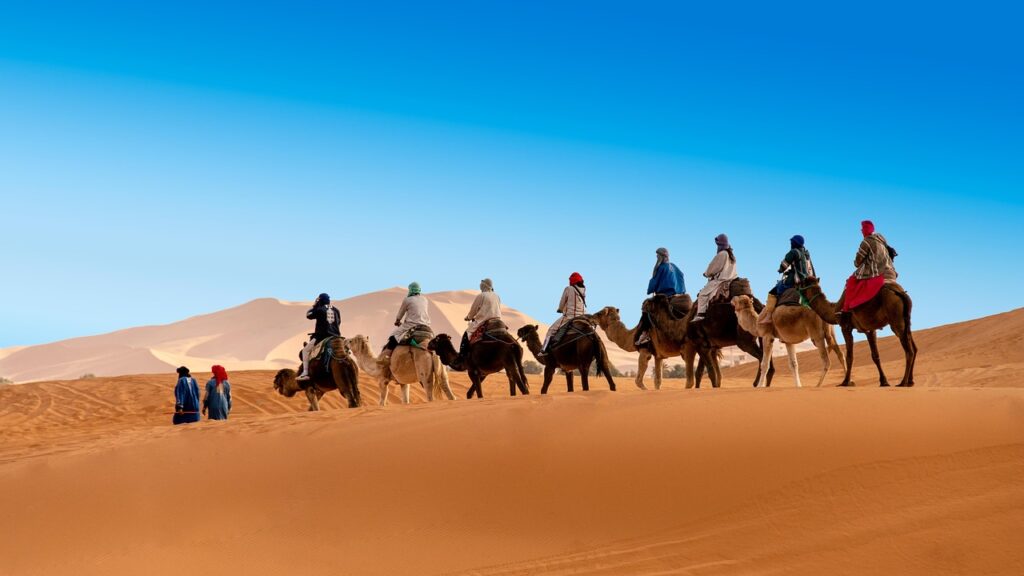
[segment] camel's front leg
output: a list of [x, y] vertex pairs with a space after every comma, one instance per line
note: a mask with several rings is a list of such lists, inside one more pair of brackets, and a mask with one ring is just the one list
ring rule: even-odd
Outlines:
[[388, 386], [389, 380], [385, 378], [381, 378], [378, 382], [380, 395], [379, 401], [379, 405], [383, 407], [387, 405], [388, 397]]
[[694, 350], [688, 349], [682, 355], [686, 369], [686, 389], [693, 389], [696, 383], [696, 373], [695, 360], [696, 354]]
[[455, 396], [450, 385], [447, 370], [440, 362], [439, 360], [435, 360], [435, 377], [439, 379], [444, 393], [448, 400], [456, 400]]
[[844, 380], [839, 386], [853, 386], [854, 384], [851, 380], [851, 375], [853, 364], [854, 350], [853, 333], [853, 329], [852, 325], [847, 325], [843, 324], [841, 328], [844, 338], [844, 342], [846, 349], [846, 368]]
[[[542, 385], [541, 394], [543, 395], [547, 394], [548, 389], [553, 379], [556, 368], [552, 364], [545, 367], [544, 374], [544, 379]], [[571, 374], [566, 373], [567, 387], [569, 392], [573, 391], [573, 385], [571, 379]]]
[[410, 404], [410, 384], [400, 383], [401, 389], [401, 402], [404, 404]]
[[[799, 367], [795, 345], [787, 343], [785, 344], [789, 360], [789, 364], [794, 376], [795, 383], [795, 387], [799, 388], [802, 387], [799, 374]], [[766, 354], [765, 358], [770, 360], [771, 356]], [[766, 351], [768, 346], [766, 345]]]
[[318, 396], [316, 392], [317, 390], [315, 386], [310, 386], [305, 390], [309, 404], [309, 411], [319, 411], [319, 400]]
[[638, 364], [638, 369], [635, 381], [637, 387], [643, 390], [647, 389], [644, 383], [645, 374], [651, 357], [651, 353], [645, 349], [639, 351]]

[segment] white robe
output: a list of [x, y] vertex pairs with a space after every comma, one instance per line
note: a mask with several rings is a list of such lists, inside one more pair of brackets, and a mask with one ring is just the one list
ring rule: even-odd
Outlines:
[[425, 325], [430, 326], [431, 322], [428, 311], [428, 301], [425, 296], [420, 294], [409, 296], [404, 299], [396, 317], [396, 321], [400, 324], [391, 334], [396, 340], [400, 340], [408, 330], [418, 325]]
[[712, 260], [704, 274], [708, 281], [704, 288], [698, 293], [697, 304], [698, 307], [697, 312], [699, 316], [705, 313], [710, 300], [719, 290], [724, 289], [722, 285], [729, 282], [738, 277], [736, 267], [736, 262], [730, 260], [728, 252], [724, 250], [718, 252]]
[[481, 325], [489, 319], [501, 319], [501, 301], [499, 296], [493, 291], [483, 291], [474, 299], [469, 312], [465, 318], [469, 323], [465, 334], [470, 335]]

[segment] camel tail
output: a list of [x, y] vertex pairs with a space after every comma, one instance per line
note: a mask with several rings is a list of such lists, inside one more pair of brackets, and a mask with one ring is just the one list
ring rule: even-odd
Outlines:
[[595, 333], [594, 340], [595, 338], [595, 350], [596, 370], [595, 375], [599, 377], [609, 372], [606, 365], [607, 357], [606, 351], [602, 341]]

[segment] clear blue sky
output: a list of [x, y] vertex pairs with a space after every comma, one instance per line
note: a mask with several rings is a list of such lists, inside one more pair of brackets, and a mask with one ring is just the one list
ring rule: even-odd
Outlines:
[[829, 296], [837, 299], [859, 241], [859, 220], [870, 217], [901, 253], [896, 265], [915, 302], [915, 324], [922, 328], [1024, 306], [1020, 235], [1024, 224], [1024, 15], [1016, 3], [835, 3], [492, 2], [250, 3], [178, 2], [0, 3], [0, 346], [27, 344], [175, 320], [266, 296], [301, 301], [325, 290], [338, 298], [419, 280], [427, 291], [470, 288], [489, 275], [506, 303], [549, 322], [569, 272], [580, 271], [587, 279], [592, 307], [614, 304], [635, 321], [658, 246], [667, 246], [695, 292], [720, 231], [730, 234], [741, 269], [761, 296], [770, 288], [791, 234], [804, 234]]

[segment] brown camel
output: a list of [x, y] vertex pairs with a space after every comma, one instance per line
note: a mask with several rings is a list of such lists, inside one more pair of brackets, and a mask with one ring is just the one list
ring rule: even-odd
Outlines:
[[358, 384], [358, 370], [354, 361], [349, 354], [345, 338], [334, 338], [327, 344], [330, 348], [329, 355], [311, 359], [309, 364], [311, 379], [300, 383], [296, 380], [297, 372], [290, 369], [281, 369], [274, 377], [274, 389], [283, 396], [292, 397], [301, 390], [305, 392], [309, 403], [309, 411], [319, 411], [319, 401], [327, 391], [336, 390], [346, 399], [350, 408], [358, 407], [361, 403], [361, 399]]
[[877, 345], [876, 331], [888, 325], [900, 341], [905, 353], [905, 373], [898, 387], [913, 387], [913, 371], [917, 350], [911, 331], [911, 320], [912, 300], [902, 287], [894, 282], [886, 282], [876, 296], [848, 313], [841, 313], [842, 297], [839, 303], [832, 303], [824, 296], [817, 278], [808, 278], [799, 289], [814, 311], [826, 322], [839, 325], [843, 334], [846, 348], [846, 375], [840, 386], [852, 386], [851, 376], [854, 349], [853, 336], [854, 329], [866, 335], [872, 358], [879, 372], [880, 386], [890, 386], [881, 366]]
[[467, 400], [475, 395], [482, 399], [482, 383], [487, 375], [504, 370], [509, 381], [510, 395], [515, 397], [517, 388], [524, 395], [529, 394], [529, 388], [522, 362], [523, 354], [522, 348], [510, 334], [505, 333], [498, 336], [486, 336], [475, 343], [470, 344], [465, 357], [460, 357], [448, 335], [439, 333], [428, 345], [429, 350], [436, 353], [444, 365], [456, 371], [466, 371], [472, 383], [467, 393]]
[[607, 353], [603, 343], [590, 322], [582, 318], [572, 319], [570, 326], [561, 341], [551, 346], [546, 356], [541, 356], [542, 347], [537, 325], [526, 325], [518, 330], [517, 334], [538, 361], [545, 366], [544, 379], [541, 394], [546, 394], [557, 368], [561, 368], [565, 374], [568, 392], [574, 392], [573, 370], [580, 370], [583, 391], [589, 391], [589, 370], [592, 362], [596, 361], [596, 374], [605, 376], [612, 391], [617, 390], [607, 362]]
[[[754, 384], [760, 380], [760, 362], [762, 358], [762, 351], [756, 337], [739, 328], [735, 312], [730, 302], [714, 302], [709, 305], [703, 320], [695, 323], [691, 321], [697, 309], [692, 306], [685, 318], [679, 319], [670, 308], [669, 297], [657, 294], [648, 301], [648, 309], [653, 326], [652, 339], [656, 335], [661, 339], [680, 343], [680, 347], [686, 347], [683, 354], [687, 369], [687, 388], [693, 387], [694, 361], [698, 356], [706, 367], [713, 387], [719, 387], [721, 383], [721, 373], [719, 363], [722, 348], [735, 345], [759, 361], [759, 368]], [[766, 378], [766, 385], [770, 386], [774, 373], [774, 366], [769, 357], [769, 365]], [[764, 305], [754, 299], [755, 310], [760, 310]], [[699, 387], [700, 373], [695, 384]]]
[[388, 385], [393, 380], [401, 386], [401, 399], [404, 404], [410, 404], [410, 385], [417, 382], [424, 388], [428, 402], [433, 400], [435, 389], [441, 391], [450, 401], [455, 399], [449, 383], [446, 370], [436, 355], [428, 350], [417, 346], [407, 345], [398, 345], [389, 356], [375, 356], [368, 336], [358, 335], [348, 340], [350, 349], [361, 369], [370, 376], [377, 378], [380, 391], [379, 405], [383, 406], [387, 405]]
[[653, 356], [655, 362], [654, 371], [654, 383], [655, 389], [660, 389], [662, 381], [663, 363], [665, 359], [680, 354], [675, 348], [665, 349], [656, 349], [652, 353], [653, 343], [639, 348], [635, 344], [638, 326], [631, 329], [627, 328], [620, 318], [620, 312], [618, 308], [607, 306], [591, 316], [613, 343], [626, 352], [638, 352], [638, 368], [635, 383], [638, 388], [646, 390], [644, 379], [650, 360]]
[[[786, 347], [790, 366], [793, 372], [796, 387], [801, 387], [798, 362], [795, 345], [810, 339], [819, 352], [822, 363], [822, 373], [816, 386], [820, 387], [824, 381], [830, 368], [829, 350], [833, 351], [841, 366], [845, 367], [845, 361], [836, 341], [832, 327], [821, 319], [814, 311], [804, 306], [777, 306], [772, 314], [771, 323], [759, 323], [753, 300], [750, 296], [742, 295], [731, 299], [740, 327], [747, 332], [761, 338], [763, 345], [763, 355], [761, 363], [761, 375], [768, 370], [767, 362], [771, 357], [774, 341], [777, 337]], [[759, 387], [762, 383], [758, 381], [754, 387]]]

